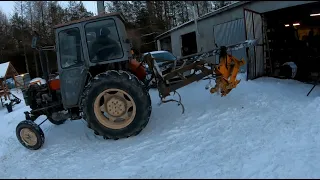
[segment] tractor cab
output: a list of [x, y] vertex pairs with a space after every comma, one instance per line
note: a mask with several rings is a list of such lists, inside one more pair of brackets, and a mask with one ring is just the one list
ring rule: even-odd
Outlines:
[[[132, 58], [131, 49], [131, 45], [126, 33], [124, 22], [124, 17], [119, 13], [105, 13], [100, 15], [79, 20], [73, 21], [55, 26], [55, 49], [57, 56], [57, 60], [59, 75], [62, 99], [63, 104], [65, 108], [77, 107], [80, 102], [80, 97], [89, 75], [95, 75], [94, 73], [103, 70], [105, 71], [109, 64], [127, 61]], [[32, 46], [36, 47], [36, 38], [34, 38]], [[98, 70], [95, 68], [97, 67], [101, 68]]]
[[130, 42], [127, 38], [124, 22], [124, 17], [119, 13], [107, 13], [97, 16], [91, 17], [55, 26], [56, 43], [57, 55], [60, 68], [67, 68], [84, 64], [92, 66], [98, 63], [103, 64], [128, 60], [131, 56], [130, 49], [131, 49]]

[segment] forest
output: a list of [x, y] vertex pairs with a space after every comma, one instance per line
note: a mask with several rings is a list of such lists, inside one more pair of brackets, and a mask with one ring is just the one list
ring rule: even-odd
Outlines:
[[[88, 11], [81, 1], [67, 1], [67, 5], [64, 7], [57, 1], [14, 1], [14, 10], [13, 14], [10, 18], [0, 10], [0, 34], [2, 35], [0, 39], [0, 63], [10, 61], [19, 73], [29, 73], [32, 78], [41, 76], [41, 71], [38, 52], [31, 48], [32, 37], [36, 31], [39, 36], [38, 43], [42, 46], [50, 46], [54, 45], [54, 33], [53, 26], [59, 24], [83, 18], [89, 17], [95, 15]], [[154, 39], [156, 36], [174, 27], [189, 21], [193, 20], [195, 16], [199, 17], [236, 1], [105, 1], [106, 12], [121, 12], [124, 16], [126, 20], [126, 27], [128, 36], [132, 43], [134, 49], [138, 54], [149, 51], [156, 50], [156, 43]], [[53, 66], [51, 70], [57, 70], [55, 51], [48, 54], [48, 58], [51, 66]]]

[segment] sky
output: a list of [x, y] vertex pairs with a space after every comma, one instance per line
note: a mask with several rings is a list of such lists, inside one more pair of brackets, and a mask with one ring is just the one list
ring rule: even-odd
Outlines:
[[[0, 1], [0, 8], [9, 18], [13, 13], [14, 1]], [[95, 14], [97, 14], [97, 8], [96, 1], [82, 1], [87, 10], [93, 12]], [[59, 3], [63, 6], [65, 6], [67, 5], [67, 1], [60, 1]]]

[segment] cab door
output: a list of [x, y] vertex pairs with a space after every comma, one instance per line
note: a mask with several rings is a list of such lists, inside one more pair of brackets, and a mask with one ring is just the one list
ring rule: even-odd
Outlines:
[[78, 106], [79, 100], [82, 93], [87, 75], [87, 71], [85, 63], [85, 59], [83, 49], [85, 42], [81, 37], [81, 24], [78, 24], [57, 30], [56, 34], [57, 50], [57, 54], [60, 83], [61, 89], [61, 93], [64, 107], [67, 108]]

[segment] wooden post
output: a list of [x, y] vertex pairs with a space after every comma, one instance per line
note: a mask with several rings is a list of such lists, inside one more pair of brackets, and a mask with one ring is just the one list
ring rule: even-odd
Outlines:
[[4, 89], [3, 87], [4, 91], [5, 100], [8, 100], [7, 88], [6, 83], [6, 77], [4, 77], [4, 81], [2, 82], [3, 84]]
[[106, 12], [105, 11], [104, 1], [96, 1], [97, 3], [97, 9], [98, 15]]
[[17, 87], [16, 79], [15, 75], [13, 76], [15, 87], [16, 89]]

